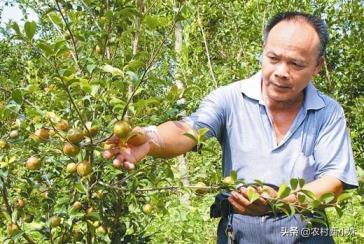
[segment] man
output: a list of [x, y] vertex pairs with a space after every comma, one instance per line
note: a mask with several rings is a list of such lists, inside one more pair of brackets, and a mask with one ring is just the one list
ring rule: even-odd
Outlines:
[[[328, 33], [325, 23], [317, 17], [301, 13], [291, 12], [277, 15], [270, 20], [265, 30], [262, 63], [262, 70], [248, 79], [227, 85], [212, 92], [204, 99], [195, 113], [179, 122], [167, 122], [156, 127], [137, 129], [146, 135], [146, 143], [136, 146], [132, 141], [125, 151], [112, 150], [115, 156], [114, 163], [128, 169], [133, 169], [135, 164], [147, 155], [169, 158], [182, 154], [192, 149], [197, 144], [183, 134], [192, 128], [197, 129], [204, 127], [209, 129], [208, 136], [215, 136], [223, 147], [223, 168], [225, 177], [233, 170], [237, 171], [239, 177], [250, 183], [257, 179], [269, 184], [278, 185], [289, 182], [291, 178], [303, 177], [307, 183], [304, 187], [318, 196], [328, 192], [338, 195], [344, 189], [353, 188], [358, 185], [349, 137], [346, 128], [346, 124], [343, 110], [337, 102], [318, 91], [310, 81], [314, 75], [318, 74], [323, 64], [326, 44], [328, 40]], [[252, 204], [247, 200], [246, 189], [242, 186], [239, 190], [232, 192], [229, 201], [235, 212], [232, 222], [234, 239], [240, 243], [333, 243], [332, 238], [327, 236], [312, 236], [304, 239], [300, 232], [292, 236], [282, 236], [281, 231], [283, 227], [297, 227], [299, 231], [306, 225], [296, 216], [275, 218], [268, 214], [267, 202], [262, 197]], [[227, 218], [220, 221], [218, 232], [218, 243], [228, 243], [228, 238], [225, 233]], [[296, 201], [295, 196], [291, 195], [286, 198], [287, 203]], [[112, 143], [118, 142], [113, 138]]]

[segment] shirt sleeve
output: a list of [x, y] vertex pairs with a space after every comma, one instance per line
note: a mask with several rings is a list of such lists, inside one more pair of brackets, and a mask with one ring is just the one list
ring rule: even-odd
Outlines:
[[352, 149], [348, 131], [346, 126], [346, 122], [343, 110], [339, 107], [332, 112], [329, 119], [324, 124], [319, 133], [314, 150], [314, 157], [318, 165], [316, 176], [318, 178], [328, 175], [336, 177], [344, 183], [344, 189], [354, 188], [358, 187], [358, 183]]
[[220, 141], [222, 134], [222, 129], [224, 125], [225, 117], [225, 105], [224, 92], [223, 88], [218, 88], [212, 92], [202, 100], [197, 111], [193, 113], [189, 116], [182, 119], [182, 121], [186, 122], [196, 130], [203, 128], [208, 128], [209, 130], [206, 135], [207, 138], [211, 137], [215, 137]]

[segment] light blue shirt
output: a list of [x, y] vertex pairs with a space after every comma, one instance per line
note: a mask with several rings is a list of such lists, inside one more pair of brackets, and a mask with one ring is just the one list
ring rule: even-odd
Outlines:
[[304, 178], [306, 183], [327, 175], [333, 176], [344, 182], [345, 188], [352, 188], [358, 186], [357, 178], [351, 145], [343, 109], [336, 101], [318, 91], [310, 81], [305, 90], [305, 96], [303, 104], [292, 124], [282, 141], [277, 146], [275, 133], [270, 117], [267, 112], [268, 108], [262, 98], [261, 89], [261, 71], [246, 80], [238, 81], [219, 88], [210, 93], [201, 103], [197, 111], [190, 116], [182, 119], [196, 129], [205, 127], [209, 129], [208, 137], [215, 136], [223, 147], [223, 170], [224, 176], [230, 175], [231, 170], [237, 171], [239, 179], [244, 179], [246, 183], [251, 183], [258, 179], [266, 183], [273, 184], [278, 186], [283, 183], [289, 184], [290, 178]]

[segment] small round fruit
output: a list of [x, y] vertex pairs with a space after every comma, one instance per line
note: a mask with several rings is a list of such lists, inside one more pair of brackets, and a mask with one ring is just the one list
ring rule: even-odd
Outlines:
[[50, 221], [50, 225], [53, 229], [54, 228], [60, 225], [61, 221], [61, 218], [57, 216], [52, 216], [54, 217], [51, 217]]
[[92, 122], [86, 122], [87, 131], [85, 128], [83, 131], [84, 135], [88, 137], [95, 137], [99, 131], [99, 128], [96, 126], [92, 126]]
[[96, 233], [99, 234], [103, 235], [106, 234], [106, 228], [102, 225], [100, 225], [100, 226], [96, 228]]
[[195, 186], [195, 192], [198, 194], [204, 194], [208, 192], [208, 189], [205, 183], [201, 182], [198, 182]]
[[5, 149], [3, 148], [7, 147], [7, 143], [4, 139], [0, 139], [0, 149]]
[[99, 45], [96, 45], [95, 50], [95, 51], [97, 54], [101, 54], [102, 51]]
[[151, 204], [148, 203], [144, 205], [143, 208], [143, 212], [148, 215], [152, 213], [153, 207]]
[[68, 131], [67, 138], [68, 141], [73, 144], [76, 144], [80, 142], [84, 139], [84, 135], [82, 131], [83, 130], [81, 130], [77, 128], [73, 128]]
[[63, 151], [66, 155], [71, 156], [75, 156], [79, 153], [80, 149], [79, 147], [68, 142], [66, 142], [63, 147]]
[[89, 161], [84, 160], [84, 161], [81, 162], [77, 164], [77, 171], [78, 175], [82, 177], [87, 175], [91, 173], [92, 169], [92, 167]]
[[55, 130], [51, 129], [50, 131], [49, 129], [49, 136], [51, 136], [51, 137], [55, 135], [56, 134]]
[[19, 136], [19, 132], [17, 130], [13, 130], [9, 133], [9, 137], [13, 139], [15, 139]]
[[66, 173], [73, 174], [77, 172], [77, 164], [72, 162], [72, 163], [67, 164], [66, 170], [68, 172]]
[[12, 224], [8, 224], [7, 227], [7, 234], [10, 236], [14, 236], [19, 229], [18, 225], [14, 223], [10, 223]]
[[77, 209], [81, 209], [82, 207], [82, 203], [78, 201], [77, 201], [73, 203], [72, 208]]
[[90, 214], [94, 212], [94, 208], [92, 207], [90, 207], [86, 209], [86, 214]]
[[223, 181], [224, 184], [231, 185], [235, 184], [235, 180], [230, 176], [228, 176], [224, 178]]
[[20, 209], [24, 208], [26, 204], [26, 201], [24, 199], [20, 198], [16, 200], [16, 207]]
[[114, 124], [113, 133], [118, 137], [124, 139], [126, 139], [129, 135], [132, 129], [128, 122], [124, 121], [119, 121]]
[[49, 139], [49, 133], [48, 129], [42, 128], [40, 129], [39, 129], [33, 134], [36, 134], [34, 135], [38, 137], [40, 141], [45, 141]]
[[69, 128], [70, 127], [68, 121], [63, 119], [64, 120], [62, 120], [55, 125], [57, 126], [55, 126], [57, 130], [63, 131], [67, 131]]
[[30, 170], [36, 170], [40, 169], [41, 165], [41, 160], [38, 158], [34, 156], [29, 157], [26, 163], [26, 168]]

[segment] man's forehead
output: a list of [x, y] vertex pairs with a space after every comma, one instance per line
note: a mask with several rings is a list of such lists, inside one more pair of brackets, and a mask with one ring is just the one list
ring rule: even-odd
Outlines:
[[301, 20], [292, 20], [288, 21], [283, 21], [279, 23], [271, 29], [268, 36], [264, 47], [270, 49], [274, 48], [285, 49], [289, 50], [294, 49], [305, 51], [317, 51], [317, 47], [319, 46], [320, 42], [318, 35], [313, 27], [306, 22]]

